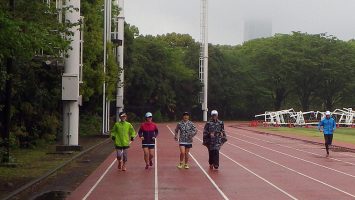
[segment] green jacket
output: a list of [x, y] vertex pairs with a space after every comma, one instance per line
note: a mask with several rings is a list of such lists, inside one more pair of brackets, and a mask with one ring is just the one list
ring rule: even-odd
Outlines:
[[114, 136], [115, 138], [114, 142], [116, 147], [129, 147], [131, 139], [132, 137], [133, 139], [136, 135], [136, 133], [132, 125], [128, 122], [124, 121], [125, 122], [116, 122], [111, 132], [111, 137]]

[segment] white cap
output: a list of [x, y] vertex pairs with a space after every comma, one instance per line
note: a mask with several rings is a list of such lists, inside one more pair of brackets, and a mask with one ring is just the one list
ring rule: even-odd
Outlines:
[[330, 111], [326, 111], [325, 114], [326, 115], [331, 115]]
[[211, 113], [211, 115], [218, 115], [218, 111], [216, 110], [212, 110]]
[[147, 112], [145, 115], [145, 118], [152, 117], [152, 113], [151, 112]]

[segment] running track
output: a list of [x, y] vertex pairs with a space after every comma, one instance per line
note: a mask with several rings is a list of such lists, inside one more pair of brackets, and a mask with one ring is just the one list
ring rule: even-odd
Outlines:
[[114, 153], [107, 158], [98, 169], [85, 180], [68, 198], [69, 200], [86, 199], [108, 200], [113, 199], [168, 199], [187, 199], [202, 200], [211, 199], [215, 200], [222, 199], [268, 199], [272, 200], [285, 199], [313, 199], [317, 200], [336, 199], [355, 199], [355, 153], [333, 152], [327, 159], [321, 146], [271, 135], [264, 135], [249, 131], [231, 127], [226, 125], [226, 132], [229, 140], [222, 148], [220, 155], [220, 171], [210, 171], [207, 163], [208, 157], [206, 148], [201, 144], [203, 124], [198, 122], [198, 133], [195, 137], [190, 159], [190, 169], [176, 169], [179, 155], [178, 145], [173, 139], [171, 131], [175, 128], [175, 124], [158, 124], [160, 134], [157, 141], [157, 154], [154, 166], [148, 170], [144, 169], [143, 153], [138, 138], [133, 142], [128, 152], [127, 172], [118, 171]]

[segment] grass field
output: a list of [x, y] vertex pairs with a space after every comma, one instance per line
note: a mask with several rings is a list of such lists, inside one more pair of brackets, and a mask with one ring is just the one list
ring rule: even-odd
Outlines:
[[[264, 127], [260, 129], [262, 129], [268, 131], [276, 132], [281, 134], [296, 135], [304, 136], [314, 138], [323, 138], [323, 134], [320, 132], [315, 128], [301, 128], [303, 127], [295, 128], [280, 127], [276, 128], [271, 127], [265, 128]], [[337, 128], [334, 133], [334, 140], [355, 144], [355, 128]]]
[[73, 155], [46, 154], [51, 151], [46, 148], [39, 148], [37, 149], [18, 149], [12, 150], [11, 155], [14, 159], [14, 162], [17, 163], [17, 166], [13, 168], [4, 167], [0, 167], [0, 179], [6, 181], [11, 181], [12, 179], [16, 180], [24, 178], [28, 179], [32, 179], [38, 177], [48, 171], [54, 168], [72, 156]]

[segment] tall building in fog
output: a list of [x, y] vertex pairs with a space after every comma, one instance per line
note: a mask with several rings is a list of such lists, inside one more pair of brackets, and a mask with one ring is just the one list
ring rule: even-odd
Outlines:
[[244, 42], [249, 40], [266, 37], [271, 37], [272, 35], [272, 24], [271, 20], [265, 20], [259, 19], [261, 20], [254, 19], [252, 20], [248, 20], [244, 21]]

